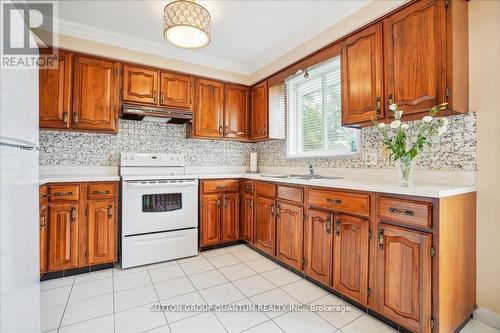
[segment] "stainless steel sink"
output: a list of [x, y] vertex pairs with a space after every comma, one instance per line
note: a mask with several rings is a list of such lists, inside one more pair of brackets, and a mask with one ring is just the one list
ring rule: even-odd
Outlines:
[[267, 174], [262, 174], [259, 176], [263, 177], [274, 178], [296, 179], [311, 180], [316, 180], [337, 179], [341, 179], [344, 177], [332, 176], [310, 175], [306, 175], [292, 174], [288, 175], [284, 174], [275, 175]]

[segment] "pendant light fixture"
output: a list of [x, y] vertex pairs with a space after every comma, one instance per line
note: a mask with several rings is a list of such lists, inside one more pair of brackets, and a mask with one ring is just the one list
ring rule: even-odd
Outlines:
[[175, 46], [182, 48], [193, 49], [206, 47], [210, 42], [211, 38], [210, 33], [210, 14], [204, 7], [196, 3], [195, 0], [175, 0], [164, 7], [164, 38]]

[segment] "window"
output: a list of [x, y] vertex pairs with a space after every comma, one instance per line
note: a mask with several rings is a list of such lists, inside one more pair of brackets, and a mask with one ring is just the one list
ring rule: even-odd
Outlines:
[[340, 68], [340, 55], [334, 58], [308, 69], [309, 78], [305, 78], [303, 73], [298, 74], [285, 81], [287, 106], [287, 157], [324, 157], [356, 154], [359, 146], [359, 130], [341, 127], [341, 91]]

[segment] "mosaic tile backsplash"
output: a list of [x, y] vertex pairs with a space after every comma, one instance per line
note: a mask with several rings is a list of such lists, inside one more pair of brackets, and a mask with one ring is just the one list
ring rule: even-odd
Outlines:
[[[286, 159], [286, 141], [276, 140], [254, 144], [215, 140], [186, 139], [185, 125], [171, 125], [125, 120], [120, 120], [118, 135], [40, 130], [40, 165], [47, 166], [118, 166], [120, 152], [185, 153], [187, 166], [249, 166], [249, 152], [258, 151], [259, 166], [278, 167], [299, 167], [306, 166], [310, 163], [317, 167], [344, 168], [390, 168], [394, 166], [383, 153], [380, 134], [372, 127], [361, 129], [360, 155], [346, 157], [307, 159]], [[416, 165], [418, 169], [441, 170], [476, 170], [476, 120], [475, 113], [465, 115], [450, 116], [449, 131], [439, 138], [431, 148], [417, 158]], [[376, 166], [365, 163], [364, 154], [377, 151], [378, 159]], [[411, 137], [416, 136], [416, 122], [410, 122]]]

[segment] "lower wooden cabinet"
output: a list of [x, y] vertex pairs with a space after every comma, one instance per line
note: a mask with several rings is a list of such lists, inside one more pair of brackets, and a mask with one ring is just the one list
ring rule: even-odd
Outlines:
[[302, 206], [287, 203], [278, 201], [276, 208], [276, 215], [277, 219], [276, 230], [277, 237], [276, 252], [276, 257], [283, 262], [298, 270], [302, 270], [303, 250], [302, 252], [303, 236], [303, 220], [304, 215]]
[[78, 233], [79, 221], [78, 212], [79, 206], [77, 202], [58, 202], [49, 204], [49, 211], [48, 264], [48, 271], [56, 271], [78, 267]]
[[254, 243], [254, 207], [253, 203], [254, 201], [253, 194], [243, 193], [242, 196], [242, 202], [241, 209], [242, 207], [241, 216], [241, 231], [242, 229], [241, 238], [250, 243]]
[[334, 269], [333, 274], [333, 288], [362, 304], [367, 304], [368, 300], [368, 271], [369, 249], [369, 220], [348, 215], [340, 214], [335, 214], [335, 231], [333, 256], [334, 260], [333, 265]]
[[275, 208], [275, 200], [270, 198], [264, 197], [257, 195], [255, 201], [254, 245], [263, 251], [274, 256], [275, 254], [275, 245], [276, 223], [274, 212]]
[[225, 194], [222, 196], [223, 200], [222, 215], [222, 241], [225, 242], [235, 241], [239, 240], [239, 193], [231, 193], [229, 194]]
[[409, 329], [415, 332], [431, 332], [431, 258], [432, 235], [430, 234], [380, 223], [377, 242], [378, 242], [376, 276], [376, 309], [379, 313]]
[[[117, 202], [118, 184], [113, 182], [97, 183], [69, 183], [44, 185], [40, 187], [40, 274], [93, 265], [114, 262], [117, 258]], [[102, 191], [96, 189], [98, 188], [106, 188]]]
[[305, 274], [326, 285], [330, 285], [331, 280], [333, 245], [332, 228], [333, 213], [319, 210], [310, 209], [308, 213], [308, 219], [305, 225], [304, 234], [304, 269]]
[[202, 196], [201, 207], [201, 245], [204, 246], [215, 245], [221, 243], [221, 222], [220, 224], [221, 214], [220, 208], [221, 202], [221, 194], [205, 194]]

